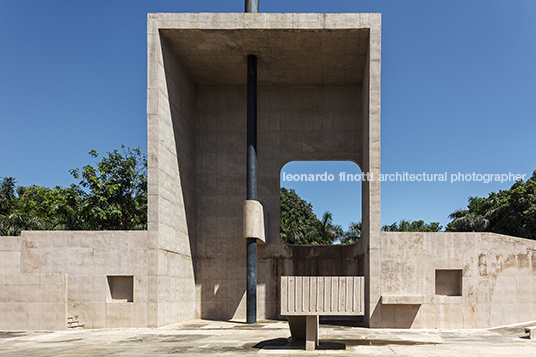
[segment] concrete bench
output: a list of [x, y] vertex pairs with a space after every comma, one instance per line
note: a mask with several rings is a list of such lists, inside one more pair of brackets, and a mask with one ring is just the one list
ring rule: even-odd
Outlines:
[[287, 316], [293, 340], [305, 340], [306, 350], [314, 350], [318, 345], [319, 316], [347, 316], [364, 314], [364, 277], [354, 276], [330, 277], [308, 276], [281, 276], [281, 315]]
[[528, 333], [529, 333], [529, 339], [536, 339], [536, 326], [532, 326], [528, 327], [525, 327], [525, 332]]

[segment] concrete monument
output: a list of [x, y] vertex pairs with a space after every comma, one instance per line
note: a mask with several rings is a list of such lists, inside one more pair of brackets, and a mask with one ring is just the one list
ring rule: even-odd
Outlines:
[[[367, 327], [436, 328], [470, 328], [495, 326], [536, 319], [536, 241], [487, 233], [380, 233], [380, 180], [362, 182], [363, 235], [357, 244], [346, 246], [294, 246], [286, 244], [279, 236], [279, 176], [281, 168], [290, 160], [352, 160], [373, 177], [380, 174], [380, 108], [381, 14], [160, 13], [148, 15], [148, 89], [147, 93], [149, 210], [147, 231], [127, 232], [83, 232], [57, 231], [23, 232], [22, 237], [0, 237], [0, 329], [65, 329], [70, 316], [89, 328], [120, 327], [156, 327], [196, 318], [221, 319], [246, 319], [246, 248], [243, 237], [243, 202], [246, 198], [246, 55], [257, 56], [258, 76], [258, 199], [264, 211], [265, 244], [257, 246], [257, 318], [280, 318], [280, 276], [364, 276], [364, 314]], [[259, 232], [259, 226], [248, 226], [252, 231]]]

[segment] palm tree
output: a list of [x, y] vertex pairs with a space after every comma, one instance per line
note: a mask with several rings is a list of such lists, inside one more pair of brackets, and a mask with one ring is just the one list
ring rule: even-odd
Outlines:
[[16, 180], [12, 177], [5, 177], [0, 180], [0, 215], [5, 215], [9, 214], [12, 210], [16, 199], [15, 193], [16, 189]]
[[19, 236], [22, 230], [40, 230], [53, 229], [39, 218], [27, 215], [20, 214], [16, 213], [13, 213], [8, 216], [0, 216], [0, 236]]
[[350, 227], [348, 229], [344, 234], [344, 235], [341, 240], [341, 244], [349, 245], [350, 244], [357, 242], [361, 235], [362, 229], [362, 222], [360, 221], [358, 222], [352, 222], [350, 223]]
[[333, 225], [332, 222], [333, 216], [329, 211], [325, 211], [323, 215], [321, 220], [319, 222], [317, 231], [318, 237], [317, 241], [321, 244], [333, 244], [333, 242], [343, 237], [344, 231], [341, 225]]

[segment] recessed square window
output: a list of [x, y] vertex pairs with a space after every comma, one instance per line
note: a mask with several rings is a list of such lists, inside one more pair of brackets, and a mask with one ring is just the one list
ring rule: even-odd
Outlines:
[[133, 276], [107, 276], [108, 286], [108, 302], [133, 302]]
[[452, 269], [450, 270], [436, 270], [435, 283], [435, 295], [454, 296], [462, 296], [462, 269]]

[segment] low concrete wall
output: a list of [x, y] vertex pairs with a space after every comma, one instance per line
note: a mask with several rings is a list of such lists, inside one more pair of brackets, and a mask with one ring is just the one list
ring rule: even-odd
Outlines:
[[66, 328], [67, 324], [67, 276], [58, 274], [43, 274], [39, 275], [25, 274], [0, 274], [0, 330], [61, 330]]
[[536, 320], [536, 241], [491, 233], [393, 233], [381, 232], [381, 251], [382, 255], [380, 285], [382, 300], [372, 315], [381, 319], [381, 327], [410, 328], [483, 328]]
[[19, 274], [20, 272], [21, 243], [22, 238], [19, 236], [15, 237], [0, 237], [0, 275], [5, 274]]
[[[22, 237], [0, 237], [0, 313], [0, 329], [65, 329], [67, 316], [78, 316], [78, 320], [88, 328], [153, 326], [154, 314], [169, 313], [169, 319], [180, 321], [180, 311], [167, 310], [168, 301], [178, 301], [194, 294], [194, 288], [184, 290], [182, 295], [171, 294], [171, 282], [166, 276], [150, 275], [155, 265], [173, 277], [189, 269], [161, 260], [151, 261], [146, 232], [49, 232], [23, 232]], [[379, 277], [364, 277], [378, 280], [380, 301], [372, 313], [380, 327], [411, 328], [483, 328], [536, 320], [536, 241], [489, 233], [384, 233], [380, 234], [381, 268]], [[279, 279], [281, 275], [324, 276], [362, 276], [365, 247], [363, 242], [350, 246], [317, 247], [284, 245], [284, 255], [270, 254], [269, 245], [259, 251], [259, 308], [268, 316], [279, 317], [280, 297]], [[227, 285], [223, 282], [207, 296], [196, 295], [200, 304], [213, 303], [215, 309], [226, 299], [213, 299]], [[114, 276], [121, 282], [121, 297], [114, 296]], [[124, 299], [124, 281], [132, 281], [132, 293]], [[222, 269], [228, 269], [227, 262], [213, 260]], [[228, 291], [243, 300], [243, 291]], [[237, 310], [226, 307], [220, 310], [227, 314]], [[214, 313], [204, 317], [217, 318], [217, 310], [206, 310]], [[197, 268], [205, 268], [201, 259]]]
[[[78, 316], [78, 321], [88, 328], [121, 327], [140, 327], [149, 325], [149, 295], [152, 290], [155, 296], [158, 285], [158, 276], [153, 277], [154, 285], [149, 284], [151, 279], [148, 274], [147, 231], [24, 231], [21, 237], [0, 237], [0, 254], [2, 259], [0, 274], [0, 310], [2, 314], [0, 329], [66, 329], [68, 316]], [[132, 277], [132, 301], [114, 300], [111, 296], [111, 280], [107, 277], [124, 276]], [[155, 313], [157, 302], [155, 298]]]

